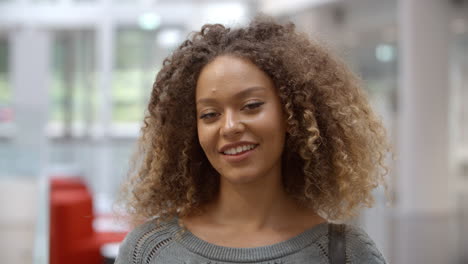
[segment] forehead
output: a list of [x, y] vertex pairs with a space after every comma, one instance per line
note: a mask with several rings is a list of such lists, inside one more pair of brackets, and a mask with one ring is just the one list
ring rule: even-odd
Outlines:
[[254, 64], [246, 59], [230, 56], [220, 56], [204, 67], [201, 72], [197, 82], [196, 93], [196, 97], [214, 96], [222, 94], [232, 94], [240, 92], [251, 87], [263, 87], [267, 90], [274, 90], [273, 82], [269, 76]]

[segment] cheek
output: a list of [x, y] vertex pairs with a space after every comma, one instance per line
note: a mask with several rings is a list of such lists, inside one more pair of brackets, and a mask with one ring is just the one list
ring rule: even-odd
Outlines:
[[270, 113], [263, 118], [263, 129], [270, 132], [268, 133], [273, 137], [278, 138], [278, 139], [282, 137], [286, 134], [286, 122], [283, 113], [281, 112], [277, 109], [273, 109]]
[[205, 155], [209, 156], [210, 152], [209, 150], [213, 148], [212, 144], [213, 144], [214, 141], [213, 140], [209, 129], [208, 129], [202, 125], [197, 125], [198, 138], [199, 142], [200, 145], [205, 153]]
[[205, 135], [202, 128], [201, 129], [199, 125], [197, 125], [197, 131], [199, 143], [202, 148], [204, 152], [206, 152], [205, 150], [206, 148], [205, 143], [206, 145]]
[[272, 144], [271, 148], [274, 148], [275, 152], [277, 151], [282, 152], [284, 148], [286, 133], [286, 126], [284, 118], [282, 113], [278, 112], [276, 112], [271, 118], [267, 119], [269, 123], [268, 125], [269, 129], [269, 131], [273, 131], [273, 133], [270, 132], [270, 141]]

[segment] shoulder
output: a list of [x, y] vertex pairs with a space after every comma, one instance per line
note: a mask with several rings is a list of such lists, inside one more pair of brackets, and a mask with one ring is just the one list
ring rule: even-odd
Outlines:
[[362, 228], [352, 225], [346, 225], [345, 241], [346, 245], [346, 252], [347, 260], [351, 263], [363, 263], [382, 264], [387, 263], [381, 252], [378, 249], [374, 242], [369, 236]]
[[155, 254], [155, 250], [160, 250], [172, 242], [172, 235], [171, 231], [177, 223], [174, 220], [169, 222], [159, 223], [155, 220], [151, 220], [137, 227], [130, 232], [129, 232], [120, 246], [118, 256], [115, 263], [117, 264], [136, 263], [142, 263], [143, 260]]

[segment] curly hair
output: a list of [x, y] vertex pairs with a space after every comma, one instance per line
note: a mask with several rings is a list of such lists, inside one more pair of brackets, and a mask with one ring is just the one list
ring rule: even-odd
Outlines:
[[229, 28], [219, 24], [208, 24], [192, 34], [166, 59], [154, 82], [151, 95], [128, 180], [124, 183], [122, 195], [127, 210], [135, 224], [156, 216], [160, 219], [168, 219], [177, 216], [181, 217], [193, 213], [217, 194], [219, 187], [219, 175], [209, 162], [198, 141], [196, 122], [195, 89], [198, 77], [203, 67], [221, 55], [235, 56], [250, 60], [273, 80], [286, 114], [288, 128], [282, 162], [284, 188], [297, 202], [310, 208], [329, 220], [344, 220], [356, 214], [357, 210], [363, 206], [371, 207], [373, 202], [372, 190], [381, 184], [385, 185], [385, 176], [388, 172], [384, 161], [389, 148], [384, 127], [379, 119], [371, 109], [359, 78], [355, 75], [323, 45], [296, 31], [293, 23], [281, 24], [266, 16], [257, 16], [245, 27]]

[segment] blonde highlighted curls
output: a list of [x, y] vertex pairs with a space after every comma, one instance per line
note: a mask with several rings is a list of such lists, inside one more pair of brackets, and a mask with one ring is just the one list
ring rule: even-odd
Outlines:
[[195, 32], [163, 62], [163, 67], [156, 77], [138, 145], [129, 179], [123, 186], [122, 197], [134, 224], [158, 216], [162, 220], [193, 213], [216, 195], [219, 187], [219, 175], [210, 164], [198, 142], [196, 125], [195, 90], [198, 75], [203, 67], [220, 55], [230, 55], [248, 59], [270, 76], [276, 86], [286, 114], [288, 128], [283, 156], [283, 181], [286, 191], [299, 202], [331, 220], [343, 220], [353, 215], [361, 206], [371, 206], [373, 202], [372, 190], [385, 182], [383, 177], [387, 174], [384, 159], [389, 149], [385, 129], [370, 107], [359, 79], [341, 62], [326, 49], [303, 34], [297, 33], [292, 23], [282, 25], [267, 17], [258, 16], [246, 27], [231, 29], [218, 24], [203, 26], [200, 32]]

